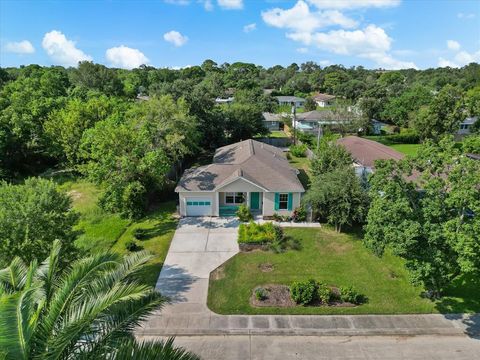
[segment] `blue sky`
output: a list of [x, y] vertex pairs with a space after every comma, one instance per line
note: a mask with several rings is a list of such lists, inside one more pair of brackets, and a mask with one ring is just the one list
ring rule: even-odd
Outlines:
[[415, 67], [420, 69], [441, 66], [462, 66], [472, 61], [480, 62], [480, 0], [441, 1], [387, 0], [300, 0], [296, 1], [270, 0], [200, 0], [96, 1], [92, 0], [76, 1], [14, 1], [0, 0], [0, 63], [3, 67], [30, 64], [74, 66], [79, 60], [90, 60], [110, 66], [130, 68], [146, 63], [158, 67], [180, 67], [199, 64], [209, 58], [219, 63], [240, 61], [251, 62], [265, 66], [284, 65], [312, 60], [320, 64], [362, 65], [368, 68], [380, 67], [390, 69]]

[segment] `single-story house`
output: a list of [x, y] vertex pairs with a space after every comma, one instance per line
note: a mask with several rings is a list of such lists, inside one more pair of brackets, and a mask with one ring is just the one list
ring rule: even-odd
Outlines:
[[336, 97], [333, 95], [326, 94], [322, 93], [317, 93], [313, 95], [313, 100], [316, 102], [319, 107], [326, 107], [334, 105]]
[[341, 121], [332, 111], [328, 110], [320, 111], [314, 110], [307, 112], [301, 113], [297, 113], [295, 117], [295, 126], [297, 130], [304, 132], [312, 132], [317, 133], [320, 125], [324, 127], [328, 126], [333, 127], [340, 125], [346, 124], [350, 122], [348, 119]]
[[378, 135], [382, 134], [381, 133], [382, 128], [388, 124], [386, 124], [380, 121], [373, 119], [372, 118], [371, 123], [373, 134]]
[[280, 106], [286, 105], [298, 107], [303, 107], [306, 101], [306, 99], [294, 96], [276, 96], [277, 101]]
[[175, 190], [179, 195], [180, 216], [225, 216], [234, 215], [237, 209], [241, 204], [245, 204], [251, 209], [252, 213], [268, 218], [275, 214], [286, 215], [291, 215], [294, 209], [300, 205], [300, 199], [305, 190], [297, 176], [298, 170], [292, 168], [281, 149], [250, 139], [216, 149], [212, 164], [186, 170], [179, 182]]
[[478, 121], [478, 117], [474, 116], [476, 117], [469, 117], [465, 119], [465, 120], [461, 122], [459, 128], [457, 132], [457, 135], [462, 135], [462, 136], [471, 134], [471, 127]]
[[281, 130], [281, 127], [283, 123], [281, 114], [270, 113], [268, 112], [264, 112], [263, 114], [262, 112], [264, 126], [271, 131], [276, 131]]
[[341, 138], [337, 140], [337, 144], [342, 145], [351, 155], [354, 161], [353, 165], [358, 176], [362, 176], [374, 172], [375, 160], [386, 159], [400, 160], [404, 158], [405, 155], [387, 146], [377, 142], [356, 136], [346, 136], [348, 137]]

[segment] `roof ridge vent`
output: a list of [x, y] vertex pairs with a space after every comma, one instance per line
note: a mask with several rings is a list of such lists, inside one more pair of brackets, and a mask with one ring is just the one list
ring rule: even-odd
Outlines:
[[249, 140], [250, 150], [250, 155], [254, 155], [255, 153], [254, 149], [253, 140], [251, 139]]

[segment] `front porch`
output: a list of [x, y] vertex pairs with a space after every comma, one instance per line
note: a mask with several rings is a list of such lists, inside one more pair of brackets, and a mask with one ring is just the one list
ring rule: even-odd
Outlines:
[[245, 204], [247, 205], [254, 216], [258, 215], [262, 215], [263, 201], [263, 192], [218, 192], [219, 208], [219, 216], [235, 216], [237, 210], [240, 205]]

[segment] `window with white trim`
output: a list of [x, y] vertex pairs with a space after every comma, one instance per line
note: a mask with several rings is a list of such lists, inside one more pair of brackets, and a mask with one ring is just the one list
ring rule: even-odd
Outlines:
[[244, 196], [242, 192], [229, 192], [225, 193], [225, 203], [228, 204], [242, 204], [244, 201]]
[[287, 193], [280, 193], [279, 196], [279, 210], [287, 210], [288, 208], [288, 204], [289, 194]]

